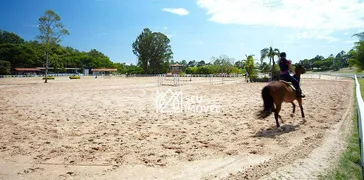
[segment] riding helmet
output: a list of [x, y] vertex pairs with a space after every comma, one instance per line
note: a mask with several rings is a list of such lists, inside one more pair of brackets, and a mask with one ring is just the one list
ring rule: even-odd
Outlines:
[[285, 52], [281, 52], [280, 54], [280, 58], [281, 57], [285, 58], [286, 57], [286, 53]]

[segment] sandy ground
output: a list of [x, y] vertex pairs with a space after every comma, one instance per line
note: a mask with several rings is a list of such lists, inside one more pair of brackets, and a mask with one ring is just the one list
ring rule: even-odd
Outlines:
[[[350, 128], [353, 100], [353, 80], [332, 80], [302, 79], [302, 88], [306, 96], [303, 103], [307, 123], [303, 123], [298, 105], [293, 115], [291, 104], [283, 104], [281, 115], [285, 121], [282, 132], [271, 128], [275, 123], [273, 115], [264, 120], [256, 120], [255, 113], [262, 109], [261, 89], [266, 83], [243, 83], [243, 79], [229, 79], [225, 84], [219, 85], [220, 78], [215, 78], [216, 85], [210, 85], [207, 78], [194, 78], [190, 81], [181, 81], [185, 85], [180, 87], [158, 86], [156, 77], [144, 78], [127, 78], [114, 77], [108, 78], [70, 80], [66, 78], [57, 78], [45, 85], [39, 78], [0, 79], [0, 179], [224, 179], [267, 179], [278, 178], [297, 179], [313, 179], [332, 164], [345, 145], [343, 137]], [[159, 97], [157, 91], [166, 92], [169, 88], [174, 92], [182, 91], [184, 105], [190, 105], [184, 112], [168, 113], [156, 112], [156, 97], [166, 100], [173, 96]]]

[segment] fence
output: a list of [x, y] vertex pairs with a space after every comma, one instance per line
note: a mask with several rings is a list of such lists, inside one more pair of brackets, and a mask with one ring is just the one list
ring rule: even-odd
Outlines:
[[360, 156], [360, 164], [362, 172], [362, 179], [364, 179], [364, 147], [363, 149], [364, 144], [363, 139], [364, 129], [363, 125], [364, 115], [364, 103], [361, 92], [360, 87], [358, 80], [359, 77], [362, 78], [364, 77], [364, 74], [349, 74], [329, 73], [313, 73], [311, 74], [305, 74], [300, 77], [303, 78], [317, 78], [322, 79], [326, 76], [327, 77], [331, 77], [331, 79], [349, 78], [353, 78], [355, 81], [356, 87], [355, 92], [356, 92], [357, 112], [358, 132], [359, 136]]
[[220, 77], [216, 77], [216, 75], [214, 78], [214, 75], [210, 75], [210, 79], [209, 77], [210, 81], [210, 85], [223, 84], [224, 84], [224, 76]]
[[158, 86], [180, 86], [180, 76], [178, 75], [173, 75], [173, 79], [169, 79], [172, 81], [170, 81], [166, 79], [168, 77], [164, 74], [160, 74], [156, 77], [158, 77]]
[[361, 160], [362, 174], [364, 180], [364, 161], [363, 156], [364, 158], [363, 141], [363, 124], [362, 120], [364, 119], [364, 104], [361, 93], [360, 89], [360, 85], [358, 81], [357, 77], [355, 74], [356, 89], [356, 93], [357, 111], [357, 119], [358, 123], [359, 139], [360, 150]]
[[[22, 78], [37, 77], [44, 77], [44, 75], [0, 75], [0, 78]], [[54, 76], [58, 77], [65, 76], [73, 76], [75, 75], [84, 76], [83, 74], [73, 73], [61, 73], [55, 74], [51, 73], [53, 74], [48, 74], [48, 76]]]
[[354, 78], [356, 86], [355, 92], [356, 92], [357, 112], [358, 132], [359, 136], [360, 156], [360, 164], [362, 172], [362, 179], [364, 179], [364, 147], [363, 149], [364, 144], [363, 139], [364, 129], [363, 125], [364, 115], [364, 103], [361, 92], [360, 87], [358, 80], [359, 77], [362, 78], [364, 77], [364, 74], [349, 74], [329, 73], [314, 73], [312, 74], [306, 74], [301, 78], [318, 78], [320, 79], [324, 76], [328, 76], [333, 77], [330, 79], [349, 78]]

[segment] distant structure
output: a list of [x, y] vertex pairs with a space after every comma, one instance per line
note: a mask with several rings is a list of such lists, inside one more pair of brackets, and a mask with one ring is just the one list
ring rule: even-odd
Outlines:
[[[63, 68], [61, 73], [57, 73], [59, 74], [66, 73], [74, 74], [78, 74], [81, 69], [82, 68]], [[56, 73], [54, 69], [54, 67], [48, 67], [48, 71], [50, 71], [47, 73]], [[47, 68], [43, 67], [37, 67], [43, 72], [41, 73], [45, 74], [45, 69]], [[60, 70], [60, 68], [57, 69]]]
[[178, 74], [178, 75], [182, 72], [183, 68], [183, 65], [181, 65], [177, 63], [170, 65], [170, 74], [174, 75], [172, 74]]
[[42, 70], [38, 67], [34, 67], [36, 68], [15, 68], [15, 74], [18, 75], [39, 75], [41, 71]]
[[[45, 67], [40, 67], [28, 68], [16, 67], [15, 70], [14, 74], [19, 75], [41, 75], [45, 74]], [[73, 74], [78, 74], [81, 69], [82, 68], [64, 68], [63, 67], [62, 72], [56, 74], [68, 73]], [[56, 73], [55, 71], [54, 73], [54, 67], [48, 67], [48, 72], [49, 74]]]
[[112, 72], [116, 72], [118, 70], [115, 68], [95, 68], [91, 69], [91, 71], [94, 77], [95, 76], [109, 76]]

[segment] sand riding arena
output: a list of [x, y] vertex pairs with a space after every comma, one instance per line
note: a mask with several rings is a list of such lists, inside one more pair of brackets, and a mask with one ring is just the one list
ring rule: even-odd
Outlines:
[[[281, 114], [283, 119], [282, 130], [276, 130], [273, 114], [264, 120], [256, 120], [255, 113], [262, 109], [261, 90], [266, 83], [246, 83], [243, 78], [237, 78], [221, 83], [212, 84], [210, 79], [202, 77], [189, 77], [178, 86], [158, 86], [157, 77], [140, 77], [124, 78], [120, 77], [104, 78], [83, 77], [79, 79], [71, 80], [66, 77], [58, 77], [46, 84], [39, 78], [4, 78], [0, 80], [0, 179], [180, 179], [270, 179], [274, 178], [309, 179], [317, 176], [331, 166], [335, 161], [345, 145], [345, 133], [351, 129], [354, 98], [354, 84], [352, 79], [326, 78], [303, 78], [301, 84], [306, 97], [303, 101], [306, 122], [302, 121], [299, 106], [292, 115], [292, 104], [283, 104]], [[166, 112], [168, 103], [177, 103], [182, 91], [184, 104], [181, 112], [173, 108], [168, 108], [174, 112]], [[161, 92], [169, 92], [165, 96], [160, 96]]]

